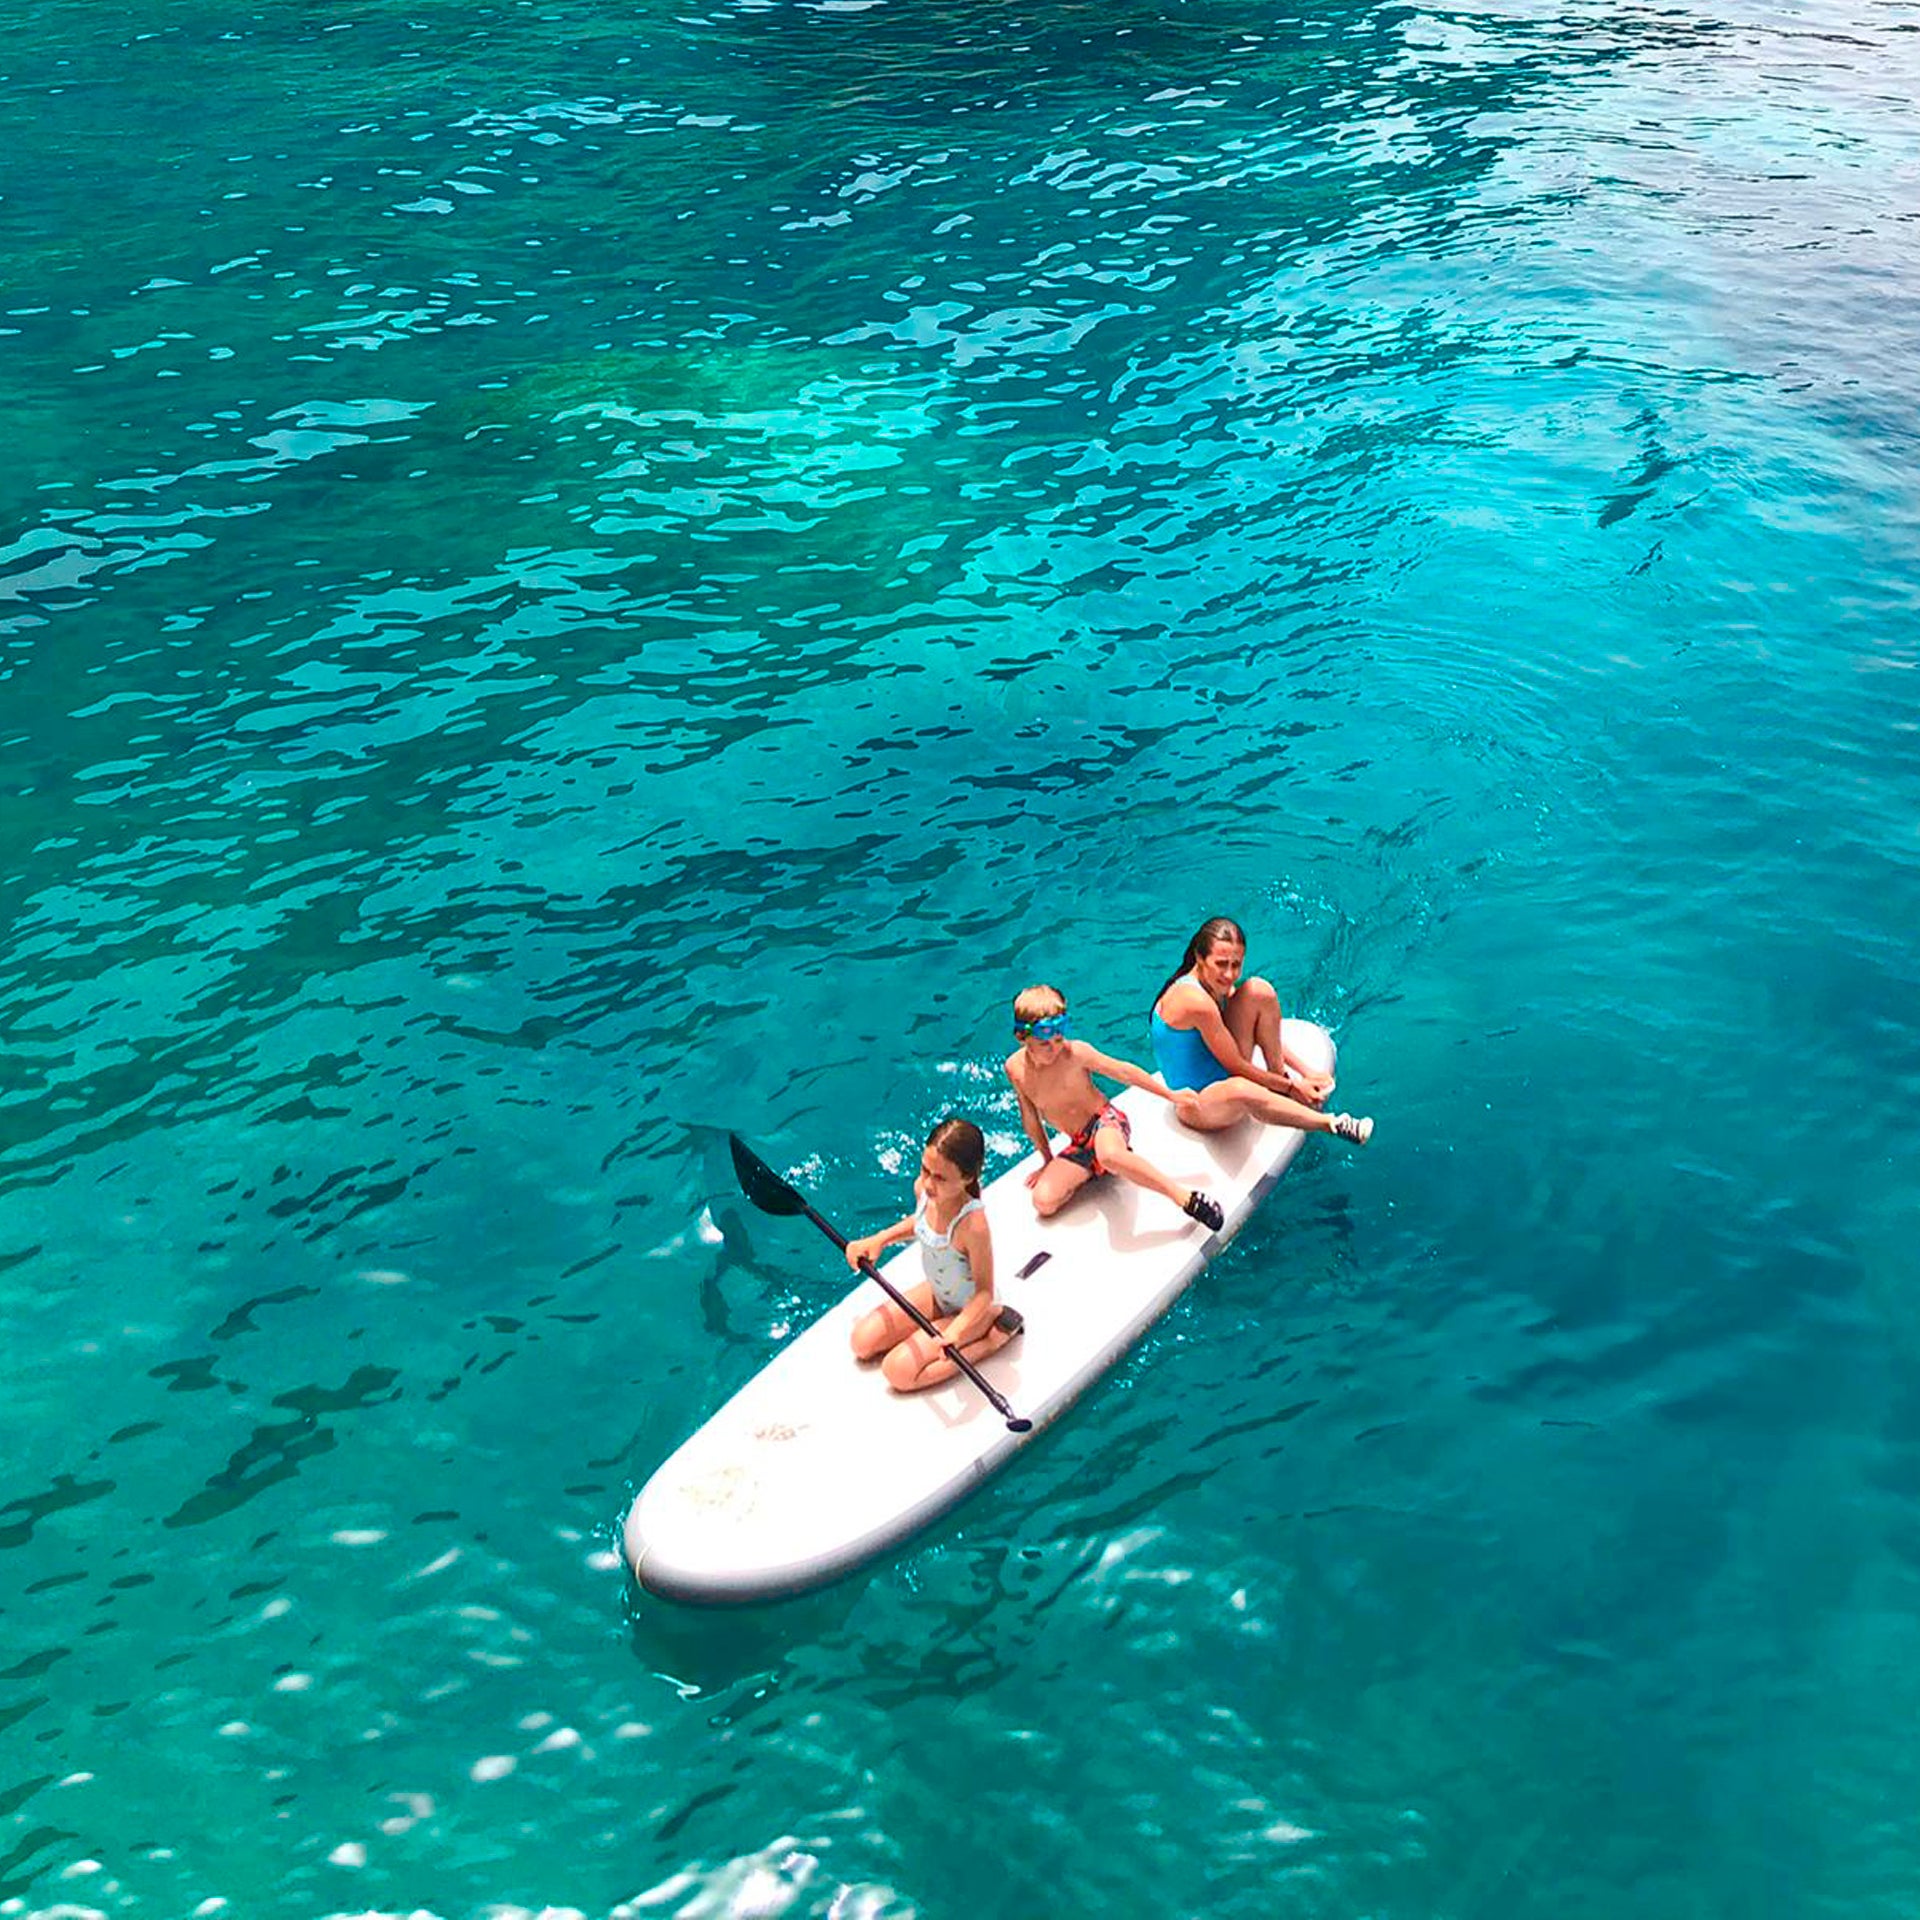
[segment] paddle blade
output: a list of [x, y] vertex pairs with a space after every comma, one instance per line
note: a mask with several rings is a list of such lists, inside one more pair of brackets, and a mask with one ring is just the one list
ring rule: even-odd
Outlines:
[[743, 1192], [756, 1207], [769, 1214], [791, 1216], [804, 1214], [808, 1211], [806, 1203], [800, 1195], [751, 1152], [737, 1135], [729, 1134], [729, 1146], [737, 1178]]

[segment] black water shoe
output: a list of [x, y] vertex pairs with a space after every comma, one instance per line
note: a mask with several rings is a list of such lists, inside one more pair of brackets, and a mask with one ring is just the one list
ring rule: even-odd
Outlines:
[[1194, 1190], [1183, 1207], [1186, 1214], [1204, 1225], [1211, 1231], [1218, 1232], [1224, 1227], [1225, 1217], [1222, 1207], [1203, 1191]]

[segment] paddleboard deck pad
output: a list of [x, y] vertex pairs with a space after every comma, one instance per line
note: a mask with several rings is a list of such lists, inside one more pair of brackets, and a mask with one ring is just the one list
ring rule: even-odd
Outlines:
[[[1132, 1088], [1118, 1099], [1132, 1123], [1134, 1148], [1179, 1182], [1206, 1190], [1223, 1206], [1225, 1225], [1212, 1234], [1165, 1198], [1109, 1176], [1090, 1183], [1050, 1220], [1035, 1217], [1027, 1185], [1039, 1157], [1031, 1154], [983, 1190], [995, 1250], [996, 1296], [1022, 1313], [1026, 1330], [978, 1366], [1034, 1431], [1016, 1435], [964, 1376], [915, 1395], [893, 1394], [876, 1365], [857, 1364], [849, 1348], [852, 1323], [886, 1296], [866, 1279], [801, 1333], [658, 1468], [635, 1500], [623, 1526], [626, 1558], [645, 1589], [679, 1601], [720, 1605], [786, 1597], [826, 1583], [916, 1532], [961, 1499], [1075, 1400], [1171, 1303], [1238, 1231], [1296, 1155], [1306, 1135], [1249, 1121], [1221, 1134], [1200, 1134], [1179, 1126], [1167, 1101]], [[1288, 1020], [1287, 1047], [1310, 1068], [1332, 1072], [1335, 1048], [1324, 1028]], [[919, 1247], [909, 1243], [884, 1265], [888, 1280], [904, 1291], [920, 1282]]]

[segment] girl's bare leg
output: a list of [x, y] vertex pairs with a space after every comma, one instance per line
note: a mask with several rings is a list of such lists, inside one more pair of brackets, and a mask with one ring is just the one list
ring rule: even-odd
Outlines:
[[[916, 1331], [916, 1322], [891, 1299], [857, 1319], [852, 1332], [851, 1346], [855, 1358], [864, 1363], [891, 1352]], [[906, 1295], [931, 1319], [934, 1300], [931, 1286], [923, 1283]]]
[[[931, 1339], [922, 1331], [916, 1331], [911, 1338], [894, 1347], [883, 1364], [883, 1374], [890, 1388], [903, 1393], [920, 1391], [956, 1376], [958, 1370], [941, 1349], [941, 1343]], [[1013, 1335], [995, 1324], [960, 1351], [974, 1365], [1006, 1343]], [[951, 1322], [935, 1322], [944, 1328]]]

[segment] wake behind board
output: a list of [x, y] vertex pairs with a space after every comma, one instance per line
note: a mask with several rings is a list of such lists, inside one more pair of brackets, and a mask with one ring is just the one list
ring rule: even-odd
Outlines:
[[[641, 1490], [624, 1523], [625, 1554], [641, 1584], [654, 1593], [686, 1602], [727, 1603], [782, 1598], [825, 1583], [919, 1530], [958, 1501], [1034, 1435], [1013, 1433], [964, 1377], [915, 1395], [894, 1395], [877, 1367], [856, 1364], [849, 1347], [852, 1322], [885, 1296], [865, 1279], [793, 1340], [661, 1466]], [[1225, 1210], [1224, 1228], [1212, 1235], [1162, 1197], [1109, 1177], [1091, 1184], [1048, 1221], [1035, 1218], [1026, 1182], [1038, 1159], [1031, 1154], [983, 1190], [995, 1248], [996, 1296], [1025, 1315], [1025, 1332], [979, 1364], [982, 1373], [1039, 1432], [1135, 1341], [1236, 1233], [1291, 1162], [1305, 1135], [1249, 1121], [1224, 1134], [1198, 1134], [1177, 1125], [1169, 1102], [1131, 1088], [1121, 1095], [1136, 1149], [1178, 1181], [1207, 1190]], [[1313, 1069], [1333, 1071], [1332, 1037], [1308, 1022], [1287, 1021], [1288, 1048]], [[919, 1249], [911, 1243], [885, 1264], [888, 1280], [904, 1290], [919, 1282]], [[825, 1245], [807, 1249], [808, 1260], [835, 1257]]]

